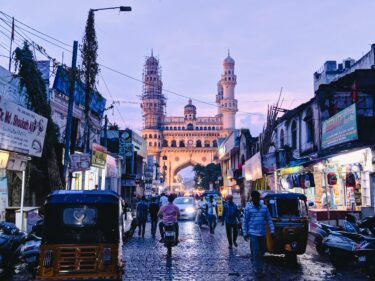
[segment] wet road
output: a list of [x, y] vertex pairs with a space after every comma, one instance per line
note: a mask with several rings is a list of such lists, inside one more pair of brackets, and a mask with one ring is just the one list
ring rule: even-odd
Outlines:
[[[249, 257], [250, 250], [249, 244], [239, 237], [238, 247], [229, 251], [224, 228], [219, 223], [214, 235], [210, 234], [206, 226], [201, 229], [192, 222], [180, 222], [180, 244], [173, 248], [172, 258], [171, 262], [167, 262], [166, 255], [166, 248], [157, 241], [161, 238], [157, 235], [156, 239], [151, 239], [149, 222], [146, 227], [146, 235], [144, 239], [138, 237], [137, 232], [133, 238], [124, 245], [123, 258], [125, 262], [125, 272], [123, 280], [132, 281], [181, 280], [185, 281], [196, 280], [202, 281], [211, 280], [215, 281], [238, 280], [258, 280], [254, 277]], [[349, 267], [341, 271], [336, 271], [332, 266], [327, 258], [323, 258], [317, 255], [314, 249], [308, 247], [307, 253], [298, 257], [298, 266], [292, 268], [286, 265], [281, 256], [266, 256], [265, 276], [262, 280], [283, 281], [331, 281], [336, 280], [344, 281], [370, 280], [357, 269]], [[24, 271], [7, 280], [13, 281], [32, 280], [31, 276]]]
[[[128, 281], [153, 280], [258, 280], [253, 275], [249, 257], [250, 250], [248, 244], [240, 236], [238, 240], [238, 248], [229, 251], [224, 228], [219, 224], [214, 235], [209, 234], [208, 229], [204, 227], [200, 230], [193, 222], [180, 222], [180, 244], [173, 249], [173, 257], [171, 262], [167, 262], [166, 255], [166, 248], [158, 242], [159, 237], [152, 239], [150, 235], [150, 224], [147, 224], [146, 235], [144, 239], [138, 237], [137, 233], [124, 247], [124, 257], [126, 264], [124, 279]], [[291, 280], [295, 281], [302, 280], [314, 281], [325, 280], [367, 280], [366, 276], [358, 270], [351, 268], [337, 272], [332, 266], [328, 260], [317, 255], [314, 250], [309, 247], [306, 254], [298, 257], [298, 266], [292, 268], [285, 265], [282, 257], [276, 256], [267, 256], [265, 268], [266, 276], [261, 280]]]

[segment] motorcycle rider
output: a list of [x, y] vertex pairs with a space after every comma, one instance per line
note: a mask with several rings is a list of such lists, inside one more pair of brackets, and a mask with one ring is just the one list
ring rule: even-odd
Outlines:
[[175, 244], [177, 245], [179, 241], [178, 239], [179, 233], [178, 217], [180, 216], [180, 212], [178, 207], [172, 203], [175, 198], [174, 194], [170, 194], [168, 197], [168, 203], [160, 208], [160, 209], [157, 216], [161, 218], [161, 222], [159, 224], [159, 229], [161, 238], [160, 242], [164, 242], [164, 224], [167, 224], [172, 223], [175, 225], [176, 235], [176, 239]]

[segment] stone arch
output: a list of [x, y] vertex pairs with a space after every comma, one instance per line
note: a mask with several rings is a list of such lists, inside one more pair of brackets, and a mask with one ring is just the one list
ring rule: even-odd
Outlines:
[[185, 168], [190, 166], [194, 166], [198, 164], [198, 163], [190, 159], [191, 160], [186, 161], [175, 167], [174, 166], [174, 170], [172, 172], [172, 177], [174, 183], [175, 181], [175, 177], [179, 172]]

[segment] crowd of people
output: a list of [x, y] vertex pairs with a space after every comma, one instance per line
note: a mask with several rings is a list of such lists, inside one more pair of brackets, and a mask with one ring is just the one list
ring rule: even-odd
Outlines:
[[[228, 248], [238, 247], [237, 241], [239, 230], [242, 230], [243, 238], [250, 243], [251, 255], [251, 260], [256, 276], [263, 276], [263, 257], [266, 246], [266, 227], [268, 227], [273, 236], [275, 229], [268, 208], [263, 203], [257, 190], [251, 193], [252, 200], [246, 206], [243, 213], [243, 218], [241, 221], [241, 212], [238, 205], [234, 203], [232, 194], [227, 196], [224, 203], [221, 218], [221, 224], [225, 227], [228, 243]], [[179, 244], [178, 235], [178, 218], [180, 214], [179, 209], [173, 202], [176, 196], [173, 194], [167, 195], [161, 194], [160, 198], [152, 197], [149, 203], [143, 196], [137, 204], [136, 209], [136, 217], [138, 228], [138, 235], [144, 239], [145, 233], [147, 218], [150, 217], [151, 223], [151, 236], [156, 239], [157, 226], [159, 221], [160, 242], [163, 242], [164, 238], [163, 225], [170, 223], [175, 224], [176, 234], [176, 244]], [[205, 211], [210, 232], [213, 236], [217, 225], [218, 215], [218, 206], [212, 195], [210, 195], [207, 202], [203, 197], [196, 197], [197, 201], [197, 207]]]

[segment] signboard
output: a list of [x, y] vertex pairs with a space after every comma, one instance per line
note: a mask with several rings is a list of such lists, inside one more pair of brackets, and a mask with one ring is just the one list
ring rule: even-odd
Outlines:
[[243, 165], [243, 169], [245, 169], [244, 173], [246, 181], [254, 181], [263, 177], [262, 170], [261, 160], [261, 156], [259, 152], [254, 155], [248, 160], [246, 161], [244, 167]]
[[0, 148], [7, 150], [37, 157], [41, 157], [43, 149], [44, 140], [47, 126], [47, 119], [27, 109], [5, 99], [0, 96]]
[[0, 170], [0, 221], [5, 221], [5, 215], [6, 209], [8, 206], [8, 186], [6, 174], [5, 170], [3, 169], [4, 170]]
[[[69, 79], [69, 75], [67, 71], [62, 66], [58, 66], [53, 86], [54, 89], [68, 97], [69, 97], [69, 85], [70, 87]], [[93, 91], [90, 95], [90, 101], [89, 108], [90, 106], [90, 111], [100, 118], [102, 118], [106, 103], [106, 99], [101, 96], [99, 92]], [[85, 97], [84, 84], [80, 81], [75, 82], [74, 98], [74, 102], [79, 105], [85, 106]]]
[[359, 139], [358, 138], [356, 107], [356, 104], [354, 104], [341, 111], [336, 114], [322, 123], [322, 148], [326, 148], [337, 145], [343, 143]]
[[116, 159], [110, 155], [107, 155], [106, 162], [106, 177], [113, 178], [117, 178], [118, 176], [118, 171]]
[[95, 167], [104, 169], [106, 165], [107, 154], [106, 153], [106, 148], [95, 143], [93, 143], [92, 146], [92, 150], [91, 165]]
[[21, 155], [14, 153], [10, 153], [7, 168], [8, 170], [17, 171], [21, 171], [19, 172], [26, 170], [27, 162], [27, 156]]
[[263, 171], [265, 174], [269, 174], [273, 173], [276, 169], [276, 157], [275, 153], [267, 153], [269, 154], [262, 155], [262, 165]]
[[78, 153], [70, 155], [69, 172], [85, 171], [89, 169], [90, 167], [90, 155], [88, 154], [76, 154]]
[[6, 169], [7, 167], [9, 157], [9, 153], [5, 151], [0, 151], [0, 169]]

